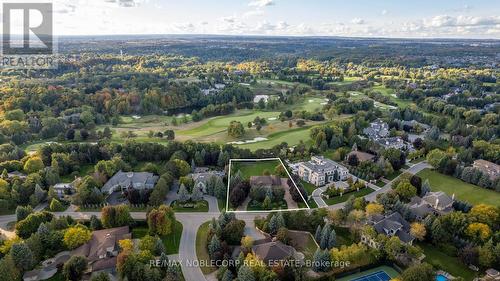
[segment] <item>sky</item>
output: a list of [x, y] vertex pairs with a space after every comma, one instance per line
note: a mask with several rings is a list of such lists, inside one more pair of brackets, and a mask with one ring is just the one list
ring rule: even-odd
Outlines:
[[[439, 38], [479, 38], [500, 39], [500, 0], [345, 0], [173, 0], [52, 0], [54, 4], [54, 30], [56, 35], [98, 35], [121, 34], [213, 34], [238, 35], [341, 36], [370, 37]], [[49, 2], [51, 1], [26, 0], [24, 2]], [[23, 2], [16, 0], [10, 0], [7, 2]]]

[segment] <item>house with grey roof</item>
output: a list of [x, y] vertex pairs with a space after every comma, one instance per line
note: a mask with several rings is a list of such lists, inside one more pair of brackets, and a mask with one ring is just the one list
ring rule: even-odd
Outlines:
[[387, 137], [389, 134], [389, 125], [385, 122], [380, 119], [376, 119], [375, 121], [370, 123], [369, 127], [363, 129], [363, 133], [371, 139], [375, 139]]
[[107, 181], [104, 185], [101, 190], [104, 194], [109, 195], [117, 191], [124, 191], [128, 189], [140, 189], [138, 190], [147, 189], [152, 189], [155, 185], [159, 178], [153, 174], [148, 172], [124, 172], [120, 170]]
[[86, 274], [90, 275], [95, 273], [105, 271], [103, 272], [114, 273], [116, 270], [116, 266], [117, 256], [119, 252], [119, 248], [118, 241], [131, 238], [131, 234], [128, 226], [114, 228], [95, 231], [93, 231], [91, 238], [89, 241], [71, 252], [72, 256], [76, 255], [83, 256], [87, 259], [88, 265], [88, 270]]
[[196, 168], [194, 173], [189, 174], [188, 177], [190, 177], [194, 182], [194, 187], [201, 189], [203, 193], [207, 193], [207, 185], [209, 181], [212, 177], [217, 177], [221, 178], [226, 174], [222, 171], [209, 171], [208, 169]]
[[328, 183], [341, 180], [346, 180], [348, 176], [349, 172], [347, 168], [332, 160], [326, 158], [322, 156], [312, 156], [310, 161], [298, 163], [298, 168], [296, 171], [297, 175], [303, 180], [312, 184], [316, 186], [322, 186]]
[[435, 192], [429, 192], [421, 198], [417, 196], [413, 197], [409, 203], [407, 204], [410, 211], [416, 220], [422, 220], [426, 217], [431, 214], [438, 215], [442, 215], [453, 211], [454, 194], [450, 197], [445, 193], [441, 191]]
[[384, 149], [394, 148], [397, 149], [408, 149], [408, 145], [407, 144], [402, 138], [398, 137], [386, 137], [382, 138], [374, 139], [374, 143], [378, 146], [383, 148]]
[[304, 257], [302, 253], [298, 252], [291, 246], [285, 244], [278, 240], [269, 242], [255, 245], [252, 248], [252, 252], [261, 260], [266, 264], [269, 265], [290, 259], [301, 261]]
[[[375, 215], [370, 217], [367, 224], [373, 227], [377, 234], [381, 234], [389, 237], [396, 236], [404, 243], [412, 244], [414, 237], [410, 233], [410, 223], [405, 220], [397, 211], [388, 215]], [[362, 234], [361, 241], [365, 244], [373, 248], [380, 249], [381, 245], [376, 241], [376, 238], [366, 234]]]
[[426, 131], [430, 129], [430, 126], [424, 123], [419, 122], [413, 119], [409, 121], [403, 120], [398, 121], [400, 122], [401, 127], [409, 129], [412, 131], [417, 131], [422, 132]]

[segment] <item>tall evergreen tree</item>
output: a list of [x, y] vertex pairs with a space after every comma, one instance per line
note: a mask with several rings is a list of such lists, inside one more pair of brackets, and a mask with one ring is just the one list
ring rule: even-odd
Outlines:
[[321, 249], [326, 249], [328, 248], [328, 244], [330, 231], [330, 226], [329, 224], [325, 224], [323, 228], [321, 233], [320, 246]]
[[318, 225], [315, 233], [315, 236], [314, 236], [317, 243], [319, 243], [321, 240], [321, 227], [322, 226]]
[[334, 229], [332, 229], [329, 236], [328, 243], [328, 249], [331, 249], [336, 246], [336, 233]]

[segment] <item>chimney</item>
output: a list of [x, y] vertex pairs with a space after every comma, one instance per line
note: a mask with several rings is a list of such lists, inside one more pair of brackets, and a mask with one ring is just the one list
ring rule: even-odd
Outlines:
[[435, 208], [437, 209], [438, 207], [439, 202], [439, 198], [436, 198]]
[[455, 193], [453, 193], [452, 196], [452, 201], [454, 201], [455, 197]]

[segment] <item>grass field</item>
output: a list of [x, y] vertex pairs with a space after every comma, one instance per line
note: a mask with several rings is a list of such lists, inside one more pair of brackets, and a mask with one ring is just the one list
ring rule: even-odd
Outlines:
[[359, 191], [349, 193], [342, 196], [336, 196], [332, 198], [328, 199], [324, 199], [325, 203], [329, 205], [332, 205], [344, 202], [346, 201], [352, 196], [356, 197], [356, 198], [365, 196], [373, 192], [374, 190], [368, 187], [367, 187], [365, 188], [364, 188]]
[[349, 229], [349, 228], [334, 226], [337, 238], [337, 247], [344, 245], [348, 246], [352, 244], [355, 240]]
[[[177, 220], [174, 225], [173, 230], [171, 234], [160, 237], [162, 240], [166, 250], [166, 254], [170, 255], [171, 254], [177, 254], [179, 251], [180, 240], [182, 233], [183, 228], [182, 224]], [[132, 228], [132, 239], [139, 239], [143, 237], [148, 234], [148, 226], [141, 226]]]
[[310, 183], [306, 182], [302, 180], [301, 179], [301, 183], [308, 193], [308, 195], [312, 195], [313, 192], [316, 188], [317, 190], [317, 187]]
[[[210, 259], [207, 248], [207, 241], [206, 241], [208, 233], [210, 221], [203, 223], [200, 227], [197, 232], [196, 239], [196, 251], [197, 257], [199, 261], [204, 261], [204, 264], [208, 264], [206, 263], [211, 260]], [[200, 266], [201, 271], [202, 269], [203, 274], [208, 274], [213, 272], [218, 269], [216, 267], [204, 266]]]
[[231, 174], [236, 173], [236, 171], [240, 170], [244, 178], [248, 179], [252, 176], [259, 176], [263, 175], [264, 171], [268, 170], [271, 174], [274, 174], [275, 168], [282, 163], [278, 160], [269, 160], [267, 161], [261, 161], [257, 162], [253, 161], [249, 162], [237, 162], [233, 161], [231, 165]]
[[289, 130], [273, 133], [267, 136], [268, 140], [256, 142], [255, 143], [245, 144], [238, 145], [239, 147], [248, 149], [253, 150], [269, 148], [282, 143], [287, 142], [289, 146], [293, 146], [299, 144], [301, 140], [308, 143], [310, 132], [312, 126], [307, 126], [309, 127], [297, 128]]
[[436, 171], [428, 169], [424, 169], [416, 175], [421, 177], [424, 182], [428, 178], [432, 191], [443, 191], [449, 195], [455, 194], [456, 198], [462, 201], [466, 201], [474, 205], [482, 203], [500, 207], [500, 193], [492, 190], [490, 190], [473, 185], [460, 180], [454, 177], [442, 174]]
[[384, 95], [389, 97], [391, 101], [395, 103], [400, 107], [404, 108], [414, 104], [412, 101], [408, 100], [401, 99], [395, 96], [395, 90], [390, 88], [387, 88], [383, 85], [377, 85], [372, 88], [375, 91], [379, 92]]
[[330, 82], [327, 84], [332, 85], [347, 85], [351, 84], [356, 81], [359, 81], [363, 78], [359, 77], [344, 77], [344, 80], [339, 82]]
[[417, 245], [422, 248], [426, 257], [425, 257], [424, 261], [427, 262], [437, 268], [445, 271], [449, 273], [455, 277], [463, 277], [467, 281], [472, 281], [476, 274], [465, 265], [460, 262], [457, 258], [448, 255], [442, 251], [438, 247], [425, 243], [418, 243]]
[[[281, 112], [287, 110], [305, 110], [311, 112], [320, 111], [326, 102], [325, 98], [321, 95], [313, 94], [308, 94], [300, 101], [295, 104], [286, 106], [272, 111], [258, 110], [239, 110], [232, 114], [204, 119], [198, 122], [192, 122], [191, 117], [186, 115], [176, 117], [161, 115], [127, 116], [121, 116], [120, 122], [117, 126], [105, 125], [96, 126], [96, 131], [101, 131], [107, 127], [111, 129], [113, 135], [111, 141], [115, 143], [123, 143], [128, 139], [140, 142], [152, 142], [165, 144], [169, 142], [166, 138], [150, 137], [150, 132], [164, 132], [169, 129], [175, 130], [175, 139], [181, 141], [190, 140], [202, 142], [212, 142], [223, 144], [239, 141], [249, 143], [237, 144], [243, 148], [254, 150], [261, 148], [270, 148], [285, 141], [290, 145], [295, 145], [301, 141], [308, 142], [310, 129], [317, 125], [328, 123], [328, 121], [306, 121], [306, 127], [297, 127], [294, 120], [292, 129], [287, 121], [281, 122], [278, 118]], [[245, 135], [237, 139], [227, 136], [227, 128], [231, 121], [239, 121], [245, 126]], [[60, 142], [54, 139], [35, 142], [22, 146], [27, 151], [34, 151], [51, 141]], [[267, 124], [258, 132], [255, 127], [248, 128], [247, 124], [253, 121], [257, 116], [267, 120]], [[179, 125], [175, 126], [171, 123], [174, 118], [179, 120]], [[256, 138], [268, 139], [257, 142], [250, 142]], [[124, 137], [129, 131], [135, 135], [131, 137]], [[62, 141], [59, 143], [71, 143], [68, 141]], [[348, 115], [339, 117], [345, 119]]]

